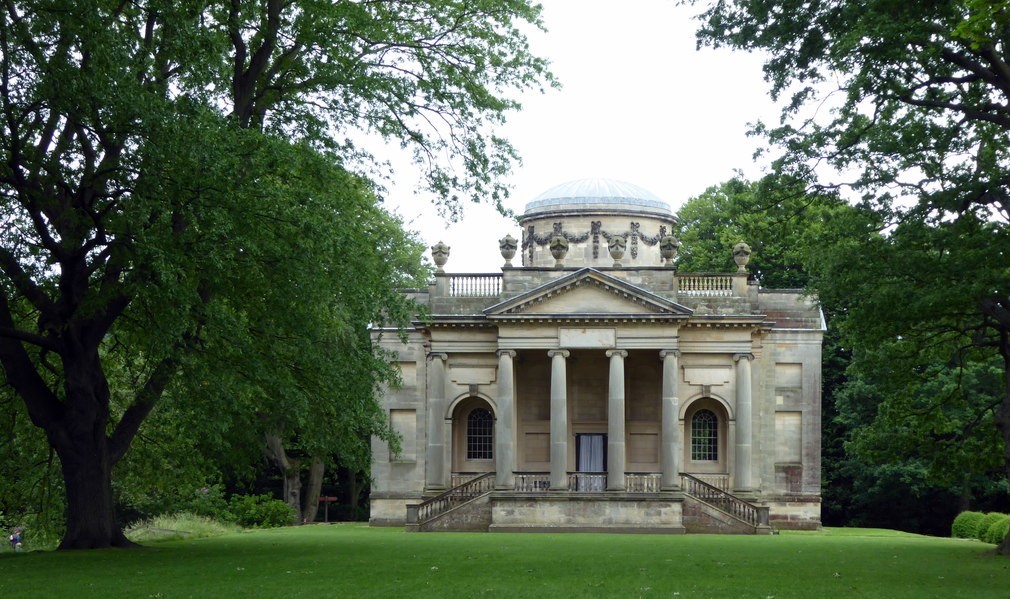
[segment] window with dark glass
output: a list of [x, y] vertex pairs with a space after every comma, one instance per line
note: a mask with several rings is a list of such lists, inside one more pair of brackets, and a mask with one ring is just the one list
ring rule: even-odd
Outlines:
[[468, 460], [493, 460], [493, 429], [494, 419], [490, 410], [483, 408], [476, 408], [470, 412], [467, 418], [467, 428], [466, 443]]
[[705, 409], [697, 411], [691, 419], [691, 459], [695, 461], [715, 461], [719, 460], [718, 451], [718, 419], [712, 411]]

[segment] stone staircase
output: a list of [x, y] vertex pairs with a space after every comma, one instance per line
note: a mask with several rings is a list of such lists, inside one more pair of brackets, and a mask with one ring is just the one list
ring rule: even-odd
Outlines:
[[495, 473], [491, 472], [465, 482], [419, 504], [407, 506], [406, 532], [457, 531], [487, 531], [491, 523], [491, 513], [489, 497], [494, 488]]
[[[689, 474], [681, 474], [683, 494], [682, 514], [684, 531], [693, 534], [774, 534], [769, 524], [769, 511], [767, 507], [758, 506]], [[495, 482], [495, 473], [488, 473], [462, 483], [419, 504], [407, 506], [406, 532], [463, 531], [488, 531], [492, 523], [491, 496]]]
[[683, 521], [686, 532], [690, 534], [774, 534], [769, 524], [769, 511], [767, 507], [757, 506], [688, 474], [681, 474], [684, 494]]

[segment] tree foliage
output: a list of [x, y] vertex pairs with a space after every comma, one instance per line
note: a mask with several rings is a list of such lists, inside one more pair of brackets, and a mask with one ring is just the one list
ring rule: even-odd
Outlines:
[[368, 323], [409, 313], [395, 288], [420, 276], [419, 246], [377, 203], [373, 184], [349, 172], [361, 153], [343, 138], [356, 127], [411, 147], [428, 167], [428, 182], [451, 211], [461, 193], [499, 203], [503, 192], [501, 178], [515, 154], [492, 130], [515, 104], [510, 93], [552, 81], [543, 61], [529, 54], [520, 26], [538, 23], [538, 9], [523, 1], [433, 2], [138, 1], [11, 0], [0, 16], [0, 219], [0, 364], [10, 385], [59, 457], [67, 499], [67, 529], [61, 547], [81, 548], [128, 544], [115, 522], [111, 474], [155, 406], [168, 397], [205, 421], [199, 434], [223, 440], [281, 426], [311, 448], [339, 437], [353, 451], [352, 436], [380, 425], [368, 391], [390, 377], [362, 331]]
[[[856, 360], [876, 361], [879, 348], [910, 359], [889, 362], [894, 370], [912, 365], [916, 388], [884, 397], [882, 421], [896, 424], [895, 413], [908, 414], [922, 431], [949, 425], [959, 427], [962, 440], [979, 414], [975, 396], [950, 392], [959, 372], [981, 373], [997, 360], [1001, 368], [999, 402], [988, 411], [1001, 435], [1003, 472], [1010, 473], [1010, 280], [1006, 259], [1010, 237], [1010, 138], [1010, 19], [1006, 5], [980, 0], [948, 0], [901, 4], [886, 0], [835, 2], [732, 0], [710, 4], [701, 17], [700, 43], [766, 52], [765, 74], [774, 96], [787, 98], [781, 123], [757, 128], [782, 151], [775, 164], [780, 172], [820, 179], [820, 188], [848, 189], [859, 195], [866, 213], [846, 239], [826, 239], [814, 287], [822, 298], [844, 302], [843, 332]], [[943, 397], [963, 403], [955, 412], [944, 411]]]
[[809, 245], [818, 243], [824, 227], [830, 227], [834, 213], [846, 209], [847, 205], [832, 194], [808, 194], [804, 183], [770, 174], [755, 183], [738, 177], [709, 188], [700, 195], [687, 200], [678, 212], [678, 236], [681, 244], [677, 267], [686, 272], [726, 272], [735, 270], [731, 249], [739, 241], [748, 242], [753, 252], [748, 268], [766, 288], [797, 289], [806, 287], [809, 279], [805, 262]]

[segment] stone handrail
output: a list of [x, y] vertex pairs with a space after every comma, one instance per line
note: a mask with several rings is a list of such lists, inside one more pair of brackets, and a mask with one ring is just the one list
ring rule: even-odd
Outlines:
[[693, 274], [691, 275], [677, 275], [678, 285], [678, 293], [683, 296], [702, 297], [733, 297], [733, 276], [724, 274]]
[[491, 492], [494, 488], [495, 472], [490, 472], [482, 475], [450, 489], [417, 505], [408, 506], [407, 524], [421, 524], [438, 516], [461, 504]]
[[569, 481], [568, 490], [575, 492], [601, 492], [606, 491], [607, 485], [607, 472], [569, 472], [568, 477]]
[[711, 485], [689, 474], [681, 473], [684, 493], [715, 507], [748, 524], [755, 527], [767, 527], [769, 523], [769, 508], [756, 506]]
[[659, 473], [626, 473], [625, 477], [626, 491], [630, 493], [657, 493], [661, 491], [662, 475]]
[[448, 276], [448, 289], [450, 297], [496, 297], [501, 294], [502, 280], [502, 274], [453, 274]]
[[514, 490], [518, 492], [544, 492], [549, 490], [550, 484], [550, 477], [549, 473], [543, 472], [514, 472]]
[[484, 474], [483, 472], [452, 472], [450, 478], [450, 483], [451, 487], [456, 487], [476, 478]]

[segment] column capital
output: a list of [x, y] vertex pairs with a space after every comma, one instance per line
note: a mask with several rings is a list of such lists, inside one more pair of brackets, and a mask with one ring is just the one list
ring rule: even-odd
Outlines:
[[563, 349], [553, 349], [548, 351], [548, 357], [552, 358], [559, 355], [564, 358], [568, 358], [570, 355], [570, 351]]
[[664, 349], [659, 352], [660, 359], [663, 359], [669, 356], [680, 358], [681, 352], [679, 349]]
[[733, 360], [738, 363], [741, 359], [745, 359], [748, 361], [754, 360], [754, 355], [751, 353], [738, 353], [733, 355]]
[[498, 357], [507, 356], [514, 359], [517, 354], [517, 350], [507, 349], [497, 350], [496, 354]]
[[446, 361], [448, 357], [447, 353], [443, 352], [431, 352], [427, 354], [427, 360], [433, 360], [438, 359], [444, 361]]
[[620, 349], [611, 349], [606, 351], [606, 357], [611, 358], [617, 356], [623, 359], [627, 357], [628, 353], [626, 350]]

